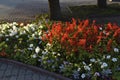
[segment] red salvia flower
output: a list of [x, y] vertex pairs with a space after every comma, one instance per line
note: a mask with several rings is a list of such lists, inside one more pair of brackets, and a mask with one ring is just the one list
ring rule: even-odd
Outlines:
[[78, 46], [80, 46], [84, 48], [85, 48], [86, 44], [86, 39], [79, 39]]
[[[74, 50], [75, 54], [77, 52], [79, 47], [81, 47], [86, 50], [90, 52], [92, 51], [94, 47], [100, 43], [100, 42], [108, 40], [109, 39], [109, 40], [107, 43], [106, 47], [108, 52], [109, 50], [110, 52], [112, 45], [112, 41], [113, 43], [112, 39], [110, 39], [108, 38], [111, 38], [109, 37], [116, 39], [116, 41], [119, 40], [118, 38], [120, 34], [120, 28], [116, 25], [114, 23], [114, 25], [110, 23], [107, 24], [106, 28], [102, 27], [104, 29], [100, 30], [99, 31], [99, 27], [101, 27], [101, 25], [95, 25], [95, 21], [93, 21], [93, 24], [89, 24], [89, 20], [88, 19], [83, 21], [78, 21], [78, 24], [77, 21], [74, 19], [72, 19], [72, 22], [66, 22], [66, 24], [62, 24], [62, 22], [55, 23], [50, 27], [49, 25], [48, 33], [43, 38], [44, 40], [45, 38], [47, 42], [48, 41], [52, 44], [53, 41], [57, 41], [61, 46], [64, 49], [69, 53], [73, 52]], [[112, 34], [114, 36], [112, 37], [111, 36]], [[100, 50], [99, 48], [98, 50]]]
[[89, 20], [88, 19], [84, 21], [84, 25], [82, 26], [86, 27], [89, 26]]
[[114, 32], [113, 37], [118, 37], [116, 36], [120, 35], [120, 28], [118, 29]]
[[0, 52], [0, 56], [4, 56], [3, 57], [7, 56], [7, 55], [4, 49]]
[[111, 39], [110, 39], [107, 44], [107, 51], [110, 51], [111, 49], [112, 44], [113, 40]]

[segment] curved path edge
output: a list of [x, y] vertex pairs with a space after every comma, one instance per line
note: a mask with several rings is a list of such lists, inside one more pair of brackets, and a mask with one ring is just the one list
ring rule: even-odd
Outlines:
[[48, 71], [37, 67], [31, 65], [25, 64], [24, 63], [12, 60], [3, 58], [0, 58], [0, 62], [11, 63], [12, 63], [19, 66], [24, 67], [25, 67], [32, 70], [32, 71], [44, 73], [44, 74], [49, 75], [59, 80], [73, 80], [68, 78], [67, 78], [61, 75], [51, 72]]

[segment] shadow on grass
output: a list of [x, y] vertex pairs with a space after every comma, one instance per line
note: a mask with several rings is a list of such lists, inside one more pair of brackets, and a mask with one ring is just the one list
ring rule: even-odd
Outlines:
[[116, 23], [120, 25], [120, 4], [110, 4], [106, 7], [108, 8], [98, 8], [97, 5], [89, 5], [75, 6], [70, 6], [69, 8], [69, 12], [67, 13], [63, 13], [63, 20], [67, 21], [71, 20], [71, 18], [79, 19], [83, 19], [81, 20], [86, 19], [95, 20], [99, 23], [101, 23], [105, 24], [109, 22]]

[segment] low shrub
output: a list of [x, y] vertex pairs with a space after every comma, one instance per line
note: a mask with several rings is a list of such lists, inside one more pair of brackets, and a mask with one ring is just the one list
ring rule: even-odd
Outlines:
[[12, 23], [8, 23], [0, 24], [0, 57], [3, 57], [12, 59], [23, 62], [28, 64], [35, 65], [47, 70], [62, 74], [62, 75], [70, 78], [74, 80], [94, 80], [110, 78], [109, 76], [114, 74], [119, 65], [120, 61], [119, 51], [120, 47], [119, 45], [120, 33], [120, 27], [115, 24], [108, 23], [107, 25], [97, 25], [94, 20], [92, 24], [87, 20], [80, 21], [80, 20], [77, 21], [73, 19], [71, 22], [64, 22], [66, 23], [58, 22], [49, 22], [49, 24], [43, 23], [38, 24], [34, 23], [24, 25], [23, 23], [19, 24], [14, 22]]

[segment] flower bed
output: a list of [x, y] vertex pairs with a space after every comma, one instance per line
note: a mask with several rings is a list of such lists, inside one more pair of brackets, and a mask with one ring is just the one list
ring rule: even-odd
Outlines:
[[88, 22], [90, 21], [89, 20], [77, 21], [73, 19], [71, 22], [61, 23], [63, 22], [56, 22], [48, 24], [39, 24], [33, 23], [25, 25], [23, 24], [13, 23], [9, 23], [1, 24], [0, 27], [0, 57], [4, 57], [20, 61], [29, 64], [38, 66], [44, 69], [46, 69], [50, 71], [62, 74], [62, 75], [75, 80], [80, 80], [84, 79], [87, 80], [102, 79], [110, 78], [111, 73], [113, 75], [119, 65], [118, 65], [120, 62], [119, 57], [120, 59], [119, 53], [120, 55], [119, 48], [120, 50], [119, 42], [120, 44], [119, 38], [120, 40], [120, 27], [115, 24], [108, 23], [107, 25], [96, 25], [95, 21], [94, 20], [92, 24]]

